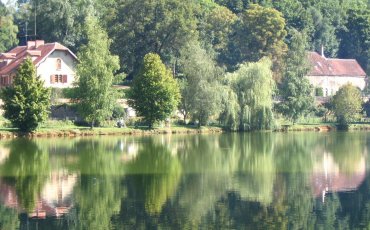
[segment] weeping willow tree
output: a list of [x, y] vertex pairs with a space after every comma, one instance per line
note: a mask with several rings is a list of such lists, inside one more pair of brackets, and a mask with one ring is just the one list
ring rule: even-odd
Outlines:
[[[227, 126], [231, 129], [239, 129], [240, 131], [253, 130], [259, 130], [270, 129], [273, 125], [272, 102], [273, 104], [272, 97], [275, 86], [275, 83], [273, 79], [273, 74], [271, 70], [272, 64], [268, 58], [263, 58], [258, 62], [241, 64], [239, 69], [227, 76], [231, 89], [236, 96], [229, 98], [228, 104], [233, 104], [236, 102], [239, 106], [228, 106], [224, 112], [226, 114], [237, 114], [237, 116], [228, 116], [225, 125], [234, 124], [231, 126]], [[237, 119], [233, 121], [229, 119]]]

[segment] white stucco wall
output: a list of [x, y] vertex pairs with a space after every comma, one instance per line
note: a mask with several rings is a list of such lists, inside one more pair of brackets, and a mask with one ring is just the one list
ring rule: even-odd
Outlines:
[[[41, 79], [44, 80], [46, 88], [47, 87], [60, 88], [64, 88], [71, 87], [75, 79], [76, 60], [66, 51], [55, 51], [51, 54], [42, 62], [41, 62], [37, 68], [37, 75], [41, 76]], [[67, 75], [67, 83], [51, 83], [50, 75]], [[62, 64], [60, 70], [57, 69], [57, 58], [61, 59]]]
[[366, 84], [365, 79], [364, 77], [359, 77], [331, 76], [307, 76], [308, 79], [312, 85], [316, 88], [321, 87], [323, 90], [324, 96], [331, 96], [335, 94], [338, 91], [340, 87], [348, 83], [350, 83], [354, 86], [358, 87], [362, 90], [364, 89]]

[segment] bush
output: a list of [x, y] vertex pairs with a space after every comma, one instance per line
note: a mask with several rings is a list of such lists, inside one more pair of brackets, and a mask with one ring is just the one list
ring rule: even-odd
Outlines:
[[348, 123], [356, 121], [361, 117], [362, 105], [362, 99], [360, 90], [351, 84], [347, 84], [340, 88], [333, 98], [333, 109], [338, 122], [341, 127], [347, 127]]

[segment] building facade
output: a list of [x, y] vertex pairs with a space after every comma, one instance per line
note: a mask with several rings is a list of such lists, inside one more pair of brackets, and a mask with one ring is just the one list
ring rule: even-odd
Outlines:
[[362, 90], [366, 87], [366, 73], [361, 67], [356, 60], [352, 59], [338, 59], [326, 58], [322, 55], [315, 52], [309, 52], [308, 56], [311, 67], [311, 69], [308, 74], [307, 77], [311, 84], [316, 88], [321, 88], [323, 93], [325, 97], [334, 95], [338, 90], [342, 86], [349, 83], [357, 87]]
[[75, 71], [78, 60], [75, 54], [66, 47], [56, 42], [54, 43], [46, 43], [42, 40], [38, 40], [34, 41], [28, 41], [26, 46], [18, 46], [5, 53], [0, 54], [0, 87], [10, 86], [13, 82], [15, 76], [16, 77], [17, 70], [20, 65], [27, 57], [31, 58], [36, 68], [37, 75], [41, 77], [46, 87], [59, 88], [63, 88], [72, 87], [73, 83], [75, 80]]

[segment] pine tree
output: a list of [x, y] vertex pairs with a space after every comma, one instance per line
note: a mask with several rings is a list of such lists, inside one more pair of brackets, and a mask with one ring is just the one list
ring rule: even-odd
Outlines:
[[96, 19], [90, 16], [86, 20], [86, 31], [88, 43], [82, 47], [78, 55], [80, 62], [77, 66], [77, 73], [78, 77], [77, 86], [78, 109], [81, 116], [94, 127], [94, 125], [102, 121], [111, 115], [116, 101], [116, 94], [112, 86], [114, 74], [113, 73], [119, 69], [119, 57], [111, 55], [109, 50], [111, 42], [103, 28], [101, 27]]
[[144, 62], [138, 74], [134, 79], [129, 95], [129, 105], [135, 109], [139, 116], [143, 116], [151, 129], [155, 122], [166, 119], [176, 108], [180, 100], [180, 95], [178, 83], [176, 81], [173, 77], [171, 71], [166, 68], [157, 54], [150, 53], [144, 56]]
[[29, 132], [34, 130], [38, 127], [39, 123], [47, 119], [50, 100], [50, 90], [44, 87], [44, 83], [36, 74], [36, 70], [30, 58], [27, 58], [20, 66], [18, 70], [12, 86], [3, 89], [1, 93], [1, 98], [4, 103], [3, 108], [5, 112], [4, 117], [10, 120], [13, 126], [17, 128], [21, 131]]

